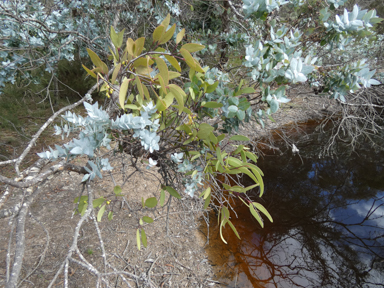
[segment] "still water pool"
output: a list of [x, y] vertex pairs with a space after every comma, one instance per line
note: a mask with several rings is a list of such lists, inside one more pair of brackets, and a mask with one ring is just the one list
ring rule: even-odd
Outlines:
[[322, 135], [314, 134], [294, 140], [301, 153], [295, 154], [287, 148], [264, 150], [265, 156], [260, 158], [257, 163], [264, 173], [265, 193], [262, 199], [258, 198], [258, 191], [254, 191], [251, 198], [263, 204], [272, 215], [274, 222], [269, 224], [267, 219], [263, 230], [243, 203], [237, 203], [238, 218], [233, 218], [233, 223], [240, 233], [240, 241], [227, 226], [224, 233], [228, 246], [221, 241], [217, 228], [217, 219], [212, 212], [210, 224], [210, 241], [206, 248], [211, 262], [215, 267], [216, 279], [226, 287], [384, 287], [384, 152], [368, 147], [360, 147], [354, 153], [341, 144], [338, 152], [332, 157], [319, 158], [318, 154], [322, 148]]

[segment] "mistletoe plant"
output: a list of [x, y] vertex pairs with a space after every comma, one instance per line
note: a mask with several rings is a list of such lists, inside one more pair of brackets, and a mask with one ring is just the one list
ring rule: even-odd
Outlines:
[[[160, 206], [164, 206], [165, 190], [171, 197], [182, 198], [175, 183], [170, 184], [168, 174], [175, 173], [181, 176], [184, 192], [193, 197], [197, 191], [202, 190], [201, 196], [204, 200], [204, 210], [213, 200], [219, 209], [220, 234], [223, 241], [222, 228], [227, 224], [231, 227], [235, 234], [239, 236], [231, 221], [229, 197], [233, 196], [243, 200], [262, 227], [263, 221], [260, 212], [272, 221], [270, 214], [260, 203], [250, 201], [245, 195], [248, 190], [259, 187], [261, 197], [264, 189], [261, 170], [255, 164], [258, 158], [243, 145], [233, 145], [235, 141], [250, 141], [247, 137], [239, 135], [228, 137], [231, 121], [249, 120], [250, 104], [241, 95], [254, 92], [253, 88], [242, 87], [242, 83], [233, 91], [226, 93], [219, 87], [219, 81], [213, 81], [209, 76], [208, 67], [202, 67], [192, 54], [205, 48], [203, 45], [183, 42], [185, 30], [181, 30], [174, 38], [176, 24], [169, 27], [170, 17], [169, 14], [153, 32], [151, 41], [146, 41], [145, 37], [134, 40], [128, 37], [123, 48], [124, 30], [118, 33], [111, 27], [111, 37], [110, 57], [113, 67], [102, 61], [96, 53], [87, 49], [94, 66], [91, 70], [84, 66], [89, 75], [104, 82], [100, 88], [111, 99], [112, 107], [106, 112], [97, 104], [83, 103], [89, 115], [85, 118], [68, 111], [63, 117], [66, 121], [66, 125], [56, 126], [56, 135], [68, 136], [70, 132], [80, 130], [79, 137], [64, 145], [39, 154], [41, 158], [56, 159], [61, 156], [70, 159], [79, 155], [87, 155], [89, 159], [87, 172], [82, 181], [91, 181], [97, 176], [102, 177], [101, 170], [113, 170], [107, 158], [103, 159], [98, 158], [97, 150], [103, 146], [111, 150], [111, 142], [116, 142], [117, 151], [126, 151], [133, 157], [143, 157], [148, 159], [148, 169], [157, 165], [162, 170], [164, 183], [160, 192]], [[137, 244], [147, 245], [146, 235], [142, 227], [144, 222], [150, 223], [154, 220], [146, 215], [140, 221], [137, 230]], [[97, 218], [100, 221], [111, 200], [100, 198], [93, 201], [93, 207], [100, 207]], [[254, 184], [246, 187], [236, 182], [232, 175], [245, 174], [253, 180]], [[87, 206], [87, 196], [75, 199], [80, 214], [85, 213]], [[158, 204], [157, 199], [153, 197], [142, 201], [143, 207], [153, 208]], [[220, 101], [209, 99], [216, 90], [221, 94]], [[188, 78], [182, 77], [182, 67], [189, 68]], [[114, 191], [116, 196], [121, 196], [121, 188], [117, 185]], [[112, 220], [113, 214], [110, 210], [107, 217]], [[235, 149], [226, 149], [232, 144]], [[118, 113], [115, 119], [110, 115]], [[223, 144], [226, 137], [227, 144]]]

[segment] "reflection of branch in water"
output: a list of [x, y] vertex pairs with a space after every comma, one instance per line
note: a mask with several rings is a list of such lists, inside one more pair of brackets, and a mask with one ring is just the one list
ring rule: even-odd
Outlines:
[[[342, 161], [334, 159], [324, 159], [313, 161], [304, 158], [304, 164], [298, 159], [266, 156], [265, 161], [261, 160], [258, 164], [265, 173], [266, 192], [263, 204], [272, 215], [275, 223], [269, 223], [264, 229], [256, 228], [246, 213], [239, 213], [243, 220], [233, 221], [236, 227], [241, 225], [247, 229], [241, 234], [242, 242], [232, 246], [229, 244], [240, 279], [246, 280], [255, 287], [273, 286], [278, 287], [362, 287], [368, 285], [382, 287], [382, 277], [377, 275], [383, 274], [384, 258], [383, 249], [384, 215], [380, 214], [383, 207], [384, 187], [378, 165], [371, 162], [373, 158], [381, 159], [381, 155], [368, 155], [364, 150], [359, 158], [355, 155], [347, 162], [343, 156], [349, 152], [345, 151], [339, 155]], [[267, 167], [262, 167], [268, 165], [278, 166], [283, 168], [271, 170]], [[311, 155], [316, 155], [315, 151], [310, 150]], [[312, 149], [309, 145], [307, 149]]]

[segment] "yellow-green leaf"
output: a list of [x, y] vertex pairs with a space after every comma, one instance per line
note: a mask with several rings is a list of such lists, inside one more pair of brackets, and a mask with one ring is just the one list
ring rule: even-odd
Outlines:
[[199, 51], [205, 48], [205, 46], [203, 45], [198, 44], [194, 43], [186, 43], [188, 44], [184, 44], [181, 48], [186, 50], [190, 52], [191, 53]]
[[161, 26], [162, 24], [166, 29], [169, 25], [170, 21], [170, 15], [169, 12], [165, 19], [161, 22]]
[[209, 186], [205, 191], [204, 195], [204, 199], [207, 199], [211, 193], [211, 189]]
[[[118, 52], [116, 55], [112, 50], [111, 47], [108, 47], [110, 52], [111, 52], [112, 56], [113, 56], [114, 64], [116, 65], [117, 62], [119, 62], [119, 56]], [[110, 58], [108, 55], [108, 59], [110, 59]]]
[[100, 222], [105, 211], [106, 205], [104, 204], [100, 209], [97, 216], [97, 221]]
[[134, 51], [135, 43], [133, 40], [134, 39], [128, 38], [126, 42], [126, 49], [128, 53], [128, 54], [133, 55], [134, 55]]
[[180, 73], [172, 71], [168, 71], [169, 76], [169, 80], [170, 80], [180, 77], [181, 75]]
[[185, 30], [184, 28], [177, 34], [176, 39], [176, 44], [179, 44], [183, 38], [185, 34]]
[[186, 96], [185, 92], [178, 86], [175, 84], [171, 84], [168, 86], [171, 91], [171, 92], [174, 96], [179, 105], [179, 112], [180, 114], [183, 110], [184, 106], [184, 99]]
[[83, 64], [82, 65], [84, 69], [85, 69], [88, 74], [94, 78], [97, 78], [97, 76], [93, 71], [89, 69]]
[[224, 164], [222, 156], [220, 147], [216, 147], [216, 153], [217, 157], [220, 162], [223, 167], [224, 165]]
[[159, 40], [163, 34], [165, 29], [164, 25], [160, 25], [154, 30], [153, 35], [153, 42], [155, 42], [159, 41]]
[[145, 39], [145, 37], [140, 37], [142, 38], [138, 38], [135, 42], [135, 48], [134, 55], [135, 57], [139, 56], [142, 51], [144, 47]]
[[251, 213], [254, 217], [259, 223], [262, 228], [264, 227], [264, 224], [262, 219], [256, 210], [255, 210], [253, 205], [250, 205], [249, 208]]
[[91, 59], [91, 60], [95, 67], [99, 67], [101, 68], [103, 63], [102, 61], [96, 53], [91, 50], [92, 49], [87, 48], [87, 51]]
[[172, 56], [168, 55], [164, 55], [165, 57], [170, 63], [177, 71], [181, 72], [181, 68], [177, 60]]
[[135, 78], [136, 85], [140, 95], [144, 101], [144, 91], [142, 85], [142, 84], [139, 77], [137, 75]]
[[148, 99], [146, 100], [151, 100], [151, 98], [148, 90], [146, 86], [144, 85], [142, 85], [145, 97]]
[[164, 101], [160, 98], [158, 98], [156, 105], [156, 109], [161, 112], [161, 111], [165, 111], [167, 107], [166, 106], [165, 101]]
[[196, 66], [196, 64], [193, 57], [192, 56], [186, 49], [181, 48], [179, 51], [180, 53], [183, 57], [188, 66], [192, 69], [197, 71]]
[[147, 67], [153, 64], [154, 62], [153, 60], [142, 57], [139, 58], [134, 61], [134, 62], [133, 66], [136, 67], [143, 66]]
[[123, 107], [125, 108], [133, 110], [140, 110], [140, 107], [139, 107], [134, 104], [127, 104]]
[[209, 195], [205, 200], [204, 206], [204, 210], [207, 209], [209, 204], [211, 200], [211, 192]]
[[147, 239], [144, 229], [141, 229], [141, 239], [144, 247], [146, 248], [147, 246]]
[[155, 60], [157, 67], [159, 70], [160, 75], [161, 75], [164, 81], [165, 86], [168, 86], [169, 82], [169, 78], [168, 69], [166, 64], [164, 60], [160, 58], [155, 58]]
[[257, 156], [254, 154], [248, 151], [245, 151], [246, 156], [251, 160], [254, 162], [257, 162]]
[[271, 222], [273, 223], [273, 220], [271, 216], [264, 206], [261, 204], [256, 202], [252, 202], [253, 205], [261, 212], [266, 216], [267, 216], [267, 217], [270, 221]]
[[129, 79], [124, 79], [124, 80], [120, 88], [119, 95], [119, 103], [122, 108], [124, 107], [124, 105], [128, 88], [129, 84]]
[[222, 234], [222, 229], [225, 224], [226, 224], [227, 220], [224, 219], [220, 224], [220, 236], [222, 240], [226, 245], [227, 243], [224, 238]]
[[228, 223], [231, 228], [235, 234], [238, 238], [239, 239], [241, 239], [236, 229], [232, 223], [230, 223], [232, 222], [228, 220]]
[[173, 93], [168, 93], [163, 100], [164, 100], [165, 104], [166, 104], [166, 108], [167, 108], [171, 105], [172, 105], [174, 98], [174, 97]]
[[139, 227], [136, 232], [136, 237], [138, 250], [140, 251], [141, 249], [141, 247], [140, 234]]
[[116, 65], [114, 71], [112, 75], [111, 83], [114, 84], [115, 84], [115, 82], [121, 67], [121, 63], [120, 63]]
[[161, 190], [160, 195], [160, 206], [162, 207], [164, 205], [165, 199], [165, 194], [164, 190]]
[[108, 219], [109, 221], [113, 220], [113, 211], [109, 211], [108, 215]]
[[164, 44], [171, 39], [175, 31], [176, 25], [177, 24], [173, 24], [171, 28], [163, 34], [159, 41], [159, 44]]
[[164, 94], [167, 94], [168, 92], [165, 85], [163, 78], [159, 73], [157, 76], [156, 76], [159, 82]]

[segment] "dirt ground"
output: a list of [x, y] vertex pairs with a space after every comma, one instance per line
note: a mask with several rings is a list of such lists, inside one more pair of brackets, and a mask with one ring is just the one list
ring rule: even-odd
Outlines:
[[[108, 263], [116, 269], [130, 273], [136, 277], [127, 277], [129, 284], [125, 283], [120, 277], [114, 277], [115, 287], [187, 287], [219, 287], [220, 283], [215, 280], [215, 272], [204, 248], [210, 247], [200, 225], [206, 225], [202, 218], [202, 200], [182, 195], [182, 201], [173, 198], [169, 207], [168, 231], [166, 225], [168, 206], [153, 208], [142, 208], [141, 198], [155, 197], [159, 199], [160, 183], [156, 168], [148, 170], [140, 163], [140, 170], [128, 177], [134, 171], [131, 167], [123, 165], [120, 158], [111, 163], [115, 169], [112, 175], [105, 173], [102, 180], [98, 179], [93, 186], [96, 197], [104, 197], [111, 200], [106, 211], [113, 210], [113, 220], [109, 221], [105, 214], [98, 226], [102, 237]], [[26, 250], [20, 280], [25, 279], [18, 287], [47, 287], [62, 264], [73, 240], [73, 233], [81, 216], [72, 214], [76, 206], [74, 199], [79, 196], [82, 189], [81, 182], [82, 176], [74, 172], [61, 172], [56, 174], [44, 184], [37, 200], [32, 204], [26, 224]], [[291, 122], [323, 117], [335, 110], [328, 99], [316, 97], [302, 97], [298, 91], [290, 90], [292, 102], [285, 104], [279, 112], [274, 115], [276, 123], [270, 122], [264, 130], [256, 123], [249, 123], [240, 129], [239, 134], [245, 135], [252, 139], [267, 135], [270, 130]], [[82, 225], [78, 241], [79, 253], [99, 271], [104, 269], [103, 252], [94, 221], [90, 220]], [[72, 262], [68, 267], [69, 279], [68, 287], [97, 287], [98, 279], [86, 269]], [[7, 252], [11, 228], [8, 218], [0, 220], [0, 287], [5, 284]], [[143, 216], [149, 216], [156, 220], [152, 223], [143, 225], [148, 239], [148, 246], [138, 251], [136, 241], [136, 230], [139, 226], [139, 219]], [[126, 201], [122, 201], [114, 196], [113, 187], [126, 180], [122, 193]], [[14, 189], [6, 206], [17, 203], [23, 195], [20, 189]], [[64, 287], [63, 273], [61, 273], [52, 287]], [[12, 246], [10, 260], [14, 250]], [[124, 180], [121, 175], [126, 175]]]

